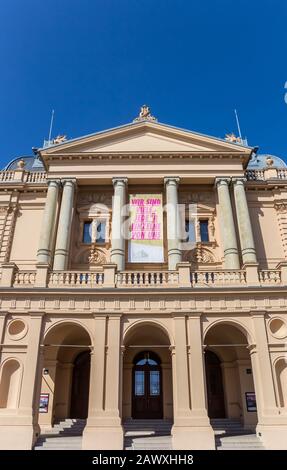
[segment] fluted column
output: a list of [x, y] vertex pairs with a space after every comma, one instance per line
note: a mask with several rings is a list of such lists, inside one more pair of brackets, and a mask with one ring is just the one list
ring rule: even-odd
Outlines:
[[239, 178], [233, 180], [235, 202], [237, 218], [240, 240], [242, 256], [243, 264], [250, 263], [257, 263], [256, 253], [254, 240], [252, 230], [250, 217], [248, 207], [244, 185], [244, 178]]
[[51, 259], [51, 253], [52, 239], [55, 221], [57, 204], [59, 192], [60, 182], [57, 180], [48, 181], [48, 188], [46, 202], [42, 222], [40, 236], [39, 246], [37, 254], [37, 259], [38, 263], [42, 263], [49, 264]]
[[239, 261], [238, 251], [235, 228], [232, 208], [229, 190], [229, 179], [225, 178], [216, 178], [216, 184], [218, 195], [220, 212], [221, 234], [223, 242], [224, 254], [224, 264], [226, 269], [239, 269], [240, 266]]
[[117, 265], [117, 269], [121, 271], [125, 269], [125, 246], [126, 242], [125, 237], [123, 231], [124, 215], [123, 213], [126, 202], [126, 191], [128, 179], [121, 177], [116, 177], [112, 180], [114, 188], [113, 204], [112, 217], [112, 237], [111, 258], [111, 262]]
[[175, 270], [182, 257], [181, 255], [181, 251], [179, 247], [179, 221], [178, 198], [178, 186], [180, 179], [179, 177], [165, 177], [164, 181], [166, 189], [167, 219], [167, 228], [168, 250], [168, 270]]
[[74, 200], [75, 185], [76, 181], [74, 180], [64, 180], [63, 185], [63, 191], [58, 226], [56, 244], [54, 260], [54, 270], [63, 270], [67, 269], [69, 250], [70, 236], [72, 221], [73, 206]]

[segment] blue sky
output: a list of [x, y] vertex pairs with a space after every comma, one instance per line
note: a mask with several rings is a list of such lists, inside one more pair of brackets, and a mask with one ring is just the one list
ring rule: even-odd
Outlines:
[[51, 110], [55, 109], [54, 134], [63, 133], [72, 138], [130, 122], [138, 113], [140, 105], [145, 103], [151, 106], [153, 114], [162, 122], [219, 137], [236, 130], [234, 107], [238, 110], [242, 130], [250, 145], [260, 145], [260, 151], [287, 157], [287, 141], [286, 137], [287, 105], [284, 99], [287, 76], [287, 2], [282, 0], [50, 0], [1, 0], [0, 33], [0, 56], [1, 62], [0, 85], [0, 124], [1, 166], [17, 155], [31, 154], [31, 146], [39, 147], [48, 135]]

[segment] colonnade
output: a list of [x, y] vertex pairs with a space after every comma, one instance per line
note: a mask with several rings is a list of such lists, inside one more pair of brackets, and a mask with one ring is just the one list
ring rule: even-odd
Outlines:
[[[219, 205], [219, 214], [224, 256], [224, 269], [240, 269], [240, 254], [237, 239], [234, 212], [236, 216], [241, 250], [242, 265], [257, 263], [255, 247], [244, 184], [244, 178], [233, 178], [217, 177], [215, 181]], [[62, 181], [52, 180], [48, 182], [48, 189], [37, 256], [38, 263], [50, 264], [53, 258], [53, 270], [63, 270], [67, 269], [69, 254], [69, 246], [76, 186], [76, 179], [67, 179]], [[126, 215], [124, 209], [126, 201], [128, 178], [122, 177], [116, 177], [112, 180], [114, 188], [112, 219], [112, 229], [111, 262], [117, 265], [117, 269], [121, 271], [125, 269], [125, 261], [126, 237], [124, 231], [124, 223]], [[181, 179], [177, 176], [164, 177], [167, 208], [167, 238], [168, 266], [169, 270], [175, 270], [181, 259], [178, 200], [178, 189]], [[63, 188], [57, 227], [56, 220], [61, 184]], [[235, 211], [233, 210], [230, 191], [233, 186], [235, 206]], [[56, 230], [56, 237], [55, 251], [53, 257], [53, 237]]]

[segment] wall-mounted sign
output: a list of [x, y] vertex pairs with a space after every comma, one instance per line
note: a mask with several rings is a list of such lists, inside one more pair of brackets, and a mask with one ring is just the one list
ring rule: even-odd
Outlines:
[[48, 413], [49, 398], [49, 394], [44, 394], [44, 393], [40, 395], [39, 412], [42, 413]]
[[159, 263], [164, 262], [163, 235], [163, 219], [162, 196], [161, 194], [135, 194], [129, 196], [130, 214], [130, 229], [129, 252], [129, 261], [137, 263]]
[[257, 407], [256, 400], [255, 392], [246, 392], [245, 395], [246, 399], [246, 403], [247, 411], [250, 412], [255, 412], [257, 411]]

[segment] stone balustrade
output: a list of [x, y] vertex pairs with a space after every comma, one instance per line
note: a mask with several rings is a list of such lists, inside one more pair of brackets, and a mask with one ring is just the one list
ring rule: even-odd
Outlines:
[[13, 286], [16, 287], [20, 286], [22, 287], [26, 287], [24, 286], [30, 287], [34, 285], [35, 284], [36, 276], [36, 271], [16, 271], [14, 277], [14, 281]]
[[279, 270], [262, 270], [260, 271], [259, 272], [259, 278], [260, 284], [281, 284], [281, 271]]
[[68, 271], [53, 271], [49, 273], [48, 280], [48, 287], [57, 287], [61, 288], [66, 287], [70, 288], [73, 287], [85, 287], [90, 288], [99, 287], [103, 285], [104, 276], [103, 272], [90, 272]]
[[18, 169], [16, 170], [6, 170], [0, 171], [0, 183], [11, 183], [20, 182], [30, 184], [35, 184], [46, 183], [46, 172], [34, 172], [26, 171], [22, 169]]
[[7, 263], [2, 265], [2, 272], [0, 272], [0, 287], [29, 288], [33, 287], [54, 288], [140, 288], [144, 287], [151, 288], [189, 288], [222, 287], [226, 288], [235, 286], [239, 287], [258, 286], [282, 286], [287, 284], [287, 264], [282, 265], [281, 269], [260, 270], [256, 272], [256, 276], [252, 278], [252, 282], [248, 282], [248, 268], [239, 270], [223, 270], [195, 271], [191, 270], [188, 264], [180, 263], [177, 270], [173, 271], [128, 271], [116, 272], [116, 266], [112, 264], [103, 266], [101, 270], [97, 271], [55, 271], [49, 270], [48, 266], [37, 267], [37, 270], [19, 270], [14, 263]]
[[248, 169], [245, 171], [245, 175], [248, 181], [265, 181], [269, 179], [278, 179], [283, 180], [287, 179], [287, 169], [282, 168], [278, 168], [278, 169], [271, 167], [267, 167], [269, 168], [261, 169]]
[[138, 271], [134, 272], [130, 271], [126, 271], [117, 273], [117, 281], [116, 283], [117, 287], [162, 287], [167, 286], [171, 287], [173, 286], [177, 286], [179, 282], [178, 272], [174, 271], [154, 271], [150, 272], [144, 271]]
[[246, 274], [244, 270], [239, 270], [229, 271], [224, 270], [220, 271], [196, 271], [190, 273], [191, 279], [191, 284], [193, 287], [208, 286], [223, 286], [242, 285], [246, 285]]

